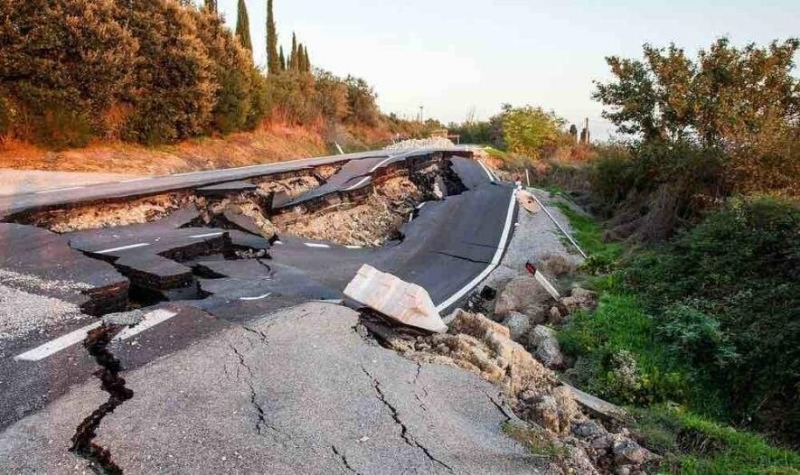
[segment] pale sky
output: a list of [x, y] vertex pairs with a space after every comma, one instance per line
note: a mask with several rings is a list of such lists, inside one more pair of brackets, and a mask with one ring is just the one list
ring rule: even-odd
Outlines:
[[[609, 78], [604, 56], [641, 57], [641, 44], [667, 45], [671, 40], [691, 53], [726, 34], [736, 45], [754, 41], [761, 44], [800, 35], [800, 0], [749, 1], [673, 0], [631, 0], [552, 2], [533, 0], [274, 0], [278, 32], [284, 48], [288, 51], [293, 30], [308, 48], [312, 64], [340, 75], [351, 74], [362, 77], [375, 87], [382, 110], [413, 118], [424, 105], [425, 117], [461, 122], [473, 108], [478, 119], [485, 119], [498, 112], [502, 103], [538, 105], [553, 110], [574, 124], [588, 116], [594, 137], [604, 139], [613, 128], [600, 119], [601, 105], [591, 100], [593, 81]], [[256, 63], [265, 64], [265, 32], [266, 0], [247, 0]], [[237, 0], [219, 0], [220, 9], [234, 28]]]

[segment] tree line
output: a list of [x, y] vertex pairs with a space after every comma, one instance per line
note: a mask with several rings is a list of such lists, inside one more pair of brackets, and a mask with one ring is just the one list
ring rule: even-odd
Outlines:
[[384, 125], [386, 121], [378, 109], [374, 89], [362, 79], [351, 77], [342, 78], [312, 66], [307, 47], [294, 36], [287, 56], [278, 44], [272, 0], [268, 0], [267, 31], [268, 63], [264, 71], [253, 63], [250, 21], [244, 1], [240, 0], [235, 32], [231, 32], [218, 12], [216, 0], [205, 0], [201, 7], [188, 0], [0, 0], [0, 115], [0, 141], [11, 138], [56, 148], [83, 146], [93, 139], [119, 140], [151, 144], [173, 143], [190, 137], [252, 130], [267, 121], [285, 121], [295, 125], [321, 125], [350, 124], [369, 127]]

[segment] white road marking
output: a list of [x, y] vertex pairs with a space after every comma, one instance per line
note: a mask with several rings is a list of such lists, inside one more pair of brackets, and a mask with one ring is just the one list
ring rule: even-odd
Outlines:
[[427, 202], [423, 202], [421, 203], [415, 208], [419, 210], [420, 209], [424, 206], [425, 206]]
[[348, 246], [344, 246], [348, 249], [354, 249], [352, 250], [358, 249], [362, 249], [363, 247], [364, 246], [352, 245], [346, 245]]
[[15, 360], [22, 361], [39, 361], [82, 341], [86, 338], [88, 332], [100, 326], [102, 322], [96, 322], [92, 324], [71, 332], [44, 344], [38, 347], [14, 357]]
[[285, 243], [281, 242], [283, 241], [277, 240], [272, 244], [282, 245]]
[[129, 327], [124, 329], [114, 337], [113, 341], [119, 341], [128, 339], [176, 316], [178, 313], [163, 309], [157, 309], [144, 315], [140, 323], [132, 327]]
[[413, 221], [414, 213], [412, 212], [411, 211], [409, 219], [409, 223], [411, 223]]
[[449, 298], [436, 307], [437, 311], [441, 312], [457, 301], [487, 277], [499, 264], [506, 246], [507, 241], [509, 237], [515, 206], [517, 192], [515, 190], [511, 195], [504, 227], [497, 249], [491, 262], [483, 271], [465, 286], [459, 290]]
[[77, 186], [73, 187], [70, 187], [44, 190], [36, 192], [36, 194], [43, 194], [60, 192], [80, 189], [87, 188], [84, 186]]
[[350, 191], [359, 187], [364, 183], [372, 177], [367, 176], [367, 177], [362, 178], [361, 180], [354, 185], [344, 190], [345, 191]]
[[373, 167], [369, 172], [370, 173], [374, 172], [374, 171], [386, 163], [396, 157], [392, 156], [390, 156]]
[[105, 254], [113, 252], [125, 250], [138, 248], [145, 247], [151, 245], [148, 243], [138, 243], [136, 244], [107, 249], [94, 252], [97, 254]]
[[203, 173], [203, 171], [194, 171], [192, 172], [186, 172], [177, 174], [169, 175], [167, 176], [175, 177], [179, 177], [191, 175], [201, 173]]
[[214, 237], [219, 236], [224, 234], [226, 232], [222, 231], [224, 232], [218, 232], [203, 234], [190, 236], [191, 239], [198, 239], [210, 237]]
[[305, 246], [312, 248], [330, 248], [330, 246], [326, 244], [309, 243], [305, 243], [304, 242]]
[[477, 160], [479, 164], [483, 169], [485, 171], [491, 182], [495, 182], [495, 178], [486, 166], [479, 160]]
[[152, 177], [138, 177], [140, 178], [136, 178], [119, 181], [118, 183], [129, 183], [143, 181], [152, 179]]
[[241, 297], [240, 300], [245, 301], [255, 301], [264, 299], [268, 297], [273, 294], [270, 292], [263, 295], [254, 297]]

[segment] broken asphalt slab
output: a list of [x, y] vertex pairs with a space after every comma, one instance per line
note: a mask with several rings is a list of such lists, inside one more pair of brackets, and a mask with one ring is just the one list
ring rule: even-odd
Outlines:
[[[114, 462], [128, 473], [326, 473], [396, 474], [401, 473], [541, 473], [545, 461], [503, 434], [501, 426], [509, 418], [499, 407], [499, 389], [475, 375], [450, 366], [420, 365], [364, 339], [356, 330], [357, 314], [345, 307], [322, 304], [306, 304], [240, 327], [232, 327], [145, 367], [122, 374], [135, 396], [104, 418], [95, 442], [111, 451]], [[16, 423], [0, 434], [0, 459], [10, 473], [75, 473], [86, 469], [86, 462], [67, 451], [78, 423], [108, 398], [95, 381], [78, 386], [43, 410]]]

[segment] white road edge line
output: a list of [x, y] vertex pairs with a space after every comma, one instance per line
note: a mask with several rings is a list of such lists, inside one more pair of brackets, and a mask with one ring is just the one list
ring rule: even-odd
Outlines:
[[14, 360], [21, 361], [39, 361], [82, 341], [86, 338], [88, 332], [100, 326], [102, 322], [96, 322], [89, 325], [64, 335], [48, 342], [38, 347], [21, 354], [14, 357]]
[[86, 188], [85, 186], [74, 186], [76, 187], [71, 187], [52, 189], [37, 191], [36, 194], [43, 194], [59, 192], [66, 191], [76, 190]]
[[145, 247], [151, 245], [148, 243], [137, 243], [139, 244], [134, 244], [120, 247], [107, 249], [99, 251], [95, 251], [96, 254], [105, 254], [113, 252], [125, 250], [138, 248]]
[[163, 309], [158, 309], [153, 311], [146, 313], [138, 324], [124, 329], [114, 337], [112, 341], [120, 341], [128, 339], [176, 316], [178, 313]]
[[419, 204], [416, 208], [418, 210], [423, 209], [421, 208], [425, 206], [427, 202], [423, 202]]
[[383, 165], [387, 162], [395, 158], [394, 156], [390, 156], [379, 163], [372, 168], [370, 169], [369, 173], [371, 173]]
[[226, 232], [222, 231], [224, 232], [217, 232], [190, 236], [191, 239], [199, 239], [209, 237], [213, 237], [222, 235]]
[[268, 297], [273, 294], [270, 292], [260, 296], [252, 297], [241, 297], [240, 300], [245, 301], [253, 301], [260, 300], [264, 299]]
[[511, 224], [515, 207], [517, 190], [514, 190], [510, 199], [505, 223], [498, 247], [490, 264], [477, 276], [465, 286], [459, 290], [449, 298], [437, 306], [436, 310], [440, 312], [447, 308], [457, 301], [481, 282], [499, 265], [509, 237], [511, 228]]
[[361, 180], [354, 185], [344, 190], [345, 191], [350, 191], [359, 187], [365, 182], [371, 178], [368, 176], [361, 179]]
[[491, 182], [495, 182], [496, 181], [495, 178], [486, 166], [479, 160], [477, 160], [479, 164], [483, 169], [489, 178]]
[[305, 246], [312, 248], [330, 248], [330, 246], [326, 244], [308, 243], [304, 243]]
[[347, 249], [351, 249], [353, 250], [358, 249], [362, 249], [363, 247], [364, 246], [354, 245], [349, 245], [345, 246]]
[[282, 245], [285, 243], [279, 240], [275, 240], [273, 244]]
[[148, 180], [152, 179], [154, 177], [138, 177], [140, 178], [136, 178], [124, 180], [118, 182], [116, 182], [121, 184], [126, 183], [130, 183]]

